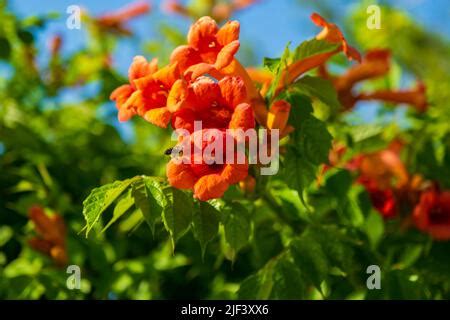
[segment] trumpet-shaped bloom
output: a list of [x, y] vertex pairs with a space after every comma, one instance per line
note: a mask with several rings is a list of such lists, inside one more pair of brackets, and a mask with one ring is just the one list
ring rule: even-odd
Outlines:
[[125, 25], [126, 22], [134, 18], [147, 13], [152, 9], [149, 4], [145, 2], [137, 2], [129, 5], [114, 12], [107, 13], [95, 19], [95, 21], [100, 28], [113, 32], [125, 35], [130, 35], [131, 32]]
[[277, 100], [272, 104], [268, 113], [267, 120], [267, 129], [276, 129], [280, 130], [280, 137], [283, 137], [294, 130], [291, 126], [288, 125], [288, 120], [290, 112], [291, 106], [287, 101], [283, 100]]
[[325, 20], [323, 17], [316, 13], [311, 14], [311, 20], [318, 26], [323, 27], [322, 31], [316, 36], [316, 40], [325, 40], [331, 43], [341, 44], [341, 49], [345, 54], [349, 60], [355, 60], [359, 62], [361, 61], [361, 57], [358, 51], [354, 48], [349, 45], [338, 26]]
[[182, 72], [191, 67], [191, 73], [195, 68], [203, 70], [201, 73], [205, 73], [212, 69], [220, 70], [228, 66], [233, 60], [240, 46], [239, 39], [240, 24], [236, 21], [229, 21], [220, 28], [212, 18], [206, 16], [201, 18], [191, 26], [187, 38], [188, 44], [177, 47], [173, 52], [170, 59], [172, 63], [177, 62]]
[[420, 201], [415, 208], [413, 214], [414, 221], [418, 229], [430, 234], [435, 240], [450, 240], [450, 191], [445, 191], [441, 192], [434, 190], [429, 190], [422, 193]]
[[55, 261], [55, 263], [61, 266], [67, 264], [68, 259], [66, 249], [66, 230], [64, 222], [61, 216], [55, 214], [51, 217], [47, 216], [42, 208], [38, 206], [32, 206], [29, 211], [29, 218], [33, 221], [37, 235], [29, 240], [29, 243], [32, 248], [49, 256]]
[[353, 66], [349, 68], [347, 72], [340, 76], [335, 79], [334, 81], [337, 91], [343, 91], [350, 90], [355, 84], [364, 80], [376, 78], [385, 75], [389, 71], [390, 67], [390, 51], [385, 49], [372, 49], [366, 53], [361, 63]]
[[355, 103], [358, 101], [358, 97], [353, 92], [354, 86], [358, 83], [365, 80], [377, 78], [386, 75], [390, 68], [390, 51], [385, 49], [372, 49], [366, 53], [361, 63], [353, 66], [345, 73], [342, 75], [333, 79], [332, 80], [336, 89], [340, 101], [344, 107], [348, 110], [354, 107]]
[[414, 107], [417, 111], [422, 112], [426, 111], [428, 106], [426, 95], [426, 88], [423, 83], [419, 83], [414, 89], [410, 90], [383, 90], [377, 91], [370, 93], [363, 93], [358, 96], [358, 100], [378, 100], [398, 104], [407, 104]]
[[204, 129], [210, 128], [225, 129], [241, 129], [246, 130], [255, 126], [254, 114], [250, 104], [246, 103], [246, 91], [243, 81], [238, 77], [226, 77], [217, 82], [210, 78], [206, 77], [200, 77], [192, 83], [188, 85], [181, 80], [176, 83], [177, 89], [172, 91], [168, 99], [168, 109], [173, 112], [172, 121], [172, 125], [174, 129], [185, 129], [190, 132], [194, 132], [194, 121], [201, 121]]
[[166, 107], [168, 94], [171, 90], [174, 83], [179, 77], [179, 72], [176, 64], [172, 64], [158, 70], [157, 62], [154, 58], [150, 63], [142, 56], [136, 56], [132, 64], [129, 69], [129, 84], [123, 85], [112, 92], [110, 99], [116, 101], [116, 105], [119, 111], [118, 117], [120, 121], [126, 121], [135, 115], [139, 115], [149, 122], [161, 127], [166, 127], [170, 120], [171, 114]]
[[[225, 158], [227, 148], [235, 148], [234, 139], [221, 130], [215, 129], [204, 129], [206, 130], [197, 131], [190, 136], [190, 153], [183, 152], [181, 159], [173, 159], [167, 164], [166, 171], [169, 183], [174, 187], [181, 189], [191, 189], [194, 193], [194, 197], [202, 201], [221, 197], [231, 184], [235, 184], [245, 179], [248, 174], [248, 163], [238, 164], [237, 161], [238, 156], [236, 153], [233, 163], [226, 163]], [[216, 142], [216, 138], [222, 140], [220, 153], [217, 149], [209, 155], [204, 151]], [[232, 145], [228, 145], [226, 141], [233, 141]], [[195, 145], [200, 149], [195, 153]]]

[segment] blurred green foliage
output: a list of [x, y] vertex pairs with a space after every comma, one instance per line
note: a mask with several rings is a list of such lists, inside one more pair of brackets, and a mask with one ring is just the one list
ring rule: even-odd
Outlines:
[[[111, 90], [127, 80], [106, 62], [119, 36], [101, 31], [91, 22], [89, 43], [82, 50], [67, 56], [53, 55], [46, 67], [36, 66], [35, 59], [37, 52], [34, 36], [44, 28], [51, 15], [20, 20], [0, 0], [0, 61], [11, 69], [11, 75], [0, 76], [0, 299], [169, 299], [180, 298], [343, 299], [450, 299], [450, 244], [434, 242], [427, 236], [411, 229], [404, 231], [398, 220], [384, 222], [372, 206], [365, 190], [352, 184], [353, 178], [349, 172], [337, 169], [328, 170], [321, 185], [314, 182], [318, 164], [325, 160], [332, 136], [350, 146], [352, 154], [382, 149], [393, 137], [400, 135], [409, 142], [405, 153], [409, 170], [450, 189], [450, 86], [449, 43], [426, 31], [401, 12], [383, 7], [382, 17], [390, 26], [378, 31], [365, 29], [365, 10], [356, 10], [350, 21], [349, 29], [359, 48], [386, 47], [392, 48], [396, 62], [408, 74], [424, 80], [429, 90], [431, 109], [422, 117], [410, 111], [405, 114], [406, 128], [384, 120], [393, 110], [385, 105], [379, 117], [369, 124], [337, 116], [336, 96], [328, 84], [313, 76], [305, 77], [289, 97], [304, 107], [293, 112], [291, 121], [303, 121], [302, 135], [314, 130], [317, 140], [306, 143], [294, 135], [295, 146], [291, 146], [282, 166], [283, 175], [268, 178], [259, 176], [256, 195], [246, 195], [233, 186], [221, 200], [198, 204], [181, 192], [155, 182], [153, 176], [163, 176], [167, 159], [163, 151], [172, 145], [169, 131], [156, 128], [139, 119], [132, 120], [133, 139], [126, 141], [114, 125], [116, 114], [105, 114], [104, 110], [113, 106], [106, 103]], [[69, 262], [81, 266], [81, 290], [68, 290], [66, 284], [67, 270], [55, 267], [50, 259], [32, 250], [26, 242], [34, 233], [26, 212], [32, 204], [39, 204], [62, 215], [67, 224]], [[161, 30], [163, 39], [170, 39], [169, 44], [159, 41], [147, 43], [146, 50], [167, 58], [167, 46], [181, 43], [181, 32], [165, 25]], [[382, 290], [366, 290], [366, 267], [375, 264], [382, 268]], [[83, 90], [88, 84], [99, 88], [95, 94], [75, 103], [63, 102], [62, 93], [68, 90]], [[83, 199], [89, 205], [91, 189], [97, 198], [92, 208], [84, 211], [89, 235], [84, 237]], [[147, 203], [157, 192], [165, 192], [166, 202]], [[104, 191], [109, 188], [123, 188], [108, 199]], [[396, 77], [381, 80], [382, 86], [391, 86]], [[319, 95], [310, 88], [320, 88]], [[103, 185], [105, 189], [93, 189]]]

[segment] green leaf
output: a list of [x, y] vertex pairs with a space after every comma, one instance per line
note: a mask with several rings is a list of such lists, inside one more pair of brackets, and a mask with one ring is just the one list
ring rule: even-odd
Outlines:
[[305, 284], [303, 280], [301, 272], [297, 266], [293, 262], [289, 260], [287, 256], [283, 256], [275, 265], [272, 277], [273, 281], [272, 291], [269, 299], [279, 299], [283, 300], [292, 299], [303, 299], [305, 290]]
[[131, 189], [129, 189], [127, 193], [122, 196], [118, 201], [114, 209], [112, 218], [110, 220], [106, 226], [105, 226], [101, 232], [105, 231], [115, 222], [123, 215], [132, 207], [134, 203], [134, 199], [131, 195]]
[[9, 39], [3, 38], [5, 37], [0, 37], [0, 59], [4, 59], [5, 60], [9, 59], [9, 58], [11, 54], [11, 46], [8, 40]]
[[306, 41], [302, 43], [297, 47], [293, 54], [289, 49], [290, 43], [287, 44], [281, 58], [264, 58], [264, 64], [274, 75], [274, 79], [271, 84], [270, 88], [268, 90], [266, 98], [271, 101], [279, 84], [282, 75], [287, 66], [300, 60], [317, 54], [334, 51], [338, 46], [334, 44], [331, 44], [326, 41], [311, 39], [313, 40]]
[[289, 123], [297, 129], [290, 135], [291, 141], [283, 162], [284, 166], [284, 174], [285, 180], [290, 188], [297, 190], [300, 197], [302, 198], [303, 190], [309, 186], [315, 179], [317, 170], [319, 164], [328, 162], [328, 154], [331, 147], [331, 137], [324, 123], [311, 115], [313, 109], [309, 98], [295, 92], [287, 91], [282, 96], [283, 99], [287, 99], [292, 105], [291, 114], [289, 118]]
[[253, 300], [257, 299], [258, 300], [268, 299], [271, 293], [273, 284], [272, 277], [273, 268], [275, 261], [271, 260], [261, 269], [256, 273], [248, 277], [242, 282], [238, 291], [238, 299], [250, 300], [249, 299]]
[[123, 180], [125, 181], [118, 181], [93, 189], [88, 197], [84, 200], [83, 205], [83, 214], [85, 218], [86, 224], [86, 237], [92, 228], [98, 221], [102, 213], [129, 187], [132, 182], [137, 180], [141, 177], [134, 177], [134, 178]]
[[306, 279], [309, 279], [318, 290], [321, 291], [321, 283], [327, 278], [327, 274], [329, 269], [328, 265], [329, 263], [327, 258], [320, 243], [316, 238], [313, 233], [307, 230], [299, 238], [292, 241], [290, 245], [291, 252], [297, 265]]
[[163, 215], [162, 215], [165, 228], [169, 232], [172, 239], [172, 244], [174, 249], [176, 241], [183, 236], [188, 229], [192, 221], [193, 207], [193, 198], [186, 193], [178, 189], [170, 187], [167, 187], [162, 190], [167, 201], [162, 198], [161, 199], [165, 204], [163, 210]]
[[293, 189], [297, 191], [300, 197], [302, 197], [303, 191], [305, 189], [315, 180], [316, 176], [317, 167], [306, 159], [306, 158], [298, 153], [294, 148], [290, 147], [287, 151], [284, 161], [283, 176], [288, 186]]
[[296, 92], [307, 96], [313, 99], [317, 99], [321, 101], [330, 107], [334, 110], [340, 109], [341, 105], [338, 99], [336, 91], [333, 85], [329, 80], [317, 77], [306, 75], [295, 82], [292, 86], [292, 90]]
[[155, 224], [161, 217], [166, 200], [165, 200], [161, 184], [150, 177], [143, 177], [141, 180], [137, 181], [133, 184], [133, 188], [132, 195], [133, 195], [136, 207], [142, 214], [146, 222], [149, 226], [153, 234], [155, 233]]
[[194, 233], [196, 238], [200, 243], [202, 255], [204, 255], [207, 243], [213, 239], [217, 235], [218, 231], [219, 223], [219, 218], [220, 212], [210, 204], [207, 202], [199, 202], [199, 209], [194, 211], [193, 220]]
[[331, 148], [332, 137], [328, 131], [324, 122], [321, 121], [312, 116], [304, 120], [300, 128], [301, 144], [301, 150], [306, 158], [312, 163], [317, 165], [328, 162], [328, 158], [329, 152]]
[[364, 230], [369, 240], [371, 247], [375, 249], [378, 245], [382, 238], [384, 233], [384, 222], [382, 217], [380, 213], [372, 209], [366, 219], [364, 226]]
[[224, 211], [223, 218], [223, 222], [225, 233], [225, 238], [227, 242], [230, 246], [233, 251], [233, 258], [239, 250], [247, 244], [249, 239], [251, 230], [250, 223], [247, 210], [242, 204], [232, 202]]
[[364, 223], [365, 217], [370, 211], [371, 206], [368, 206], [370, 201], [366, 196], [366, 191], [362, 186], [356, 185], [348, 190], [348, 194], [339, 196], [339, 193], [336, 193], [338, 204], [338, 211], [344, 219], [346, 224], [356, 227], [361, 227]]
[[331, 195], [335, 196], [340, 199], [346, 197], [349, 190], [353, 182], [349, 171], [344, 169], [338, 170], [328, 176], [325, 181], [325, 187], [330, 194]]
[[[252, 240], [251, 244], [252, 248], [251, 251], [254, 263], [257, 266], [262, 266], [273, 257], [279, 254], [283, 250], [283, 246], [279, 230], [274, 227], [273, 219], [268, 219], [262, 221], [254, 226], [254, 231]], [[295, 207], [290, 207], [290, 212], [287, 212], [287, 214], [291, 214], [293, 217], [298, 219], [296, 209]], [[296, 194], [295, 198], [298, 202], [298, 197]]]
[[34, 40], [32, 33], [26, 30], [18, 30], [17, 34], [20, 40], [24, 43], [28, 45], [32, 44]]
[[303, 42], [295, 49], [293, 56], [293, 60], [295, 61], [299, 60], [304, 59], [311, 56], [323, 53], [330, 52], [337, 49], [339, 45], [334, 44], [324, 40], [311, 39]]
[[[329, 262], [329, 266], [336, 267], [349, 276], [354, 276], [357, 271], [360, 267], [355, 260], [353, 245], [344, 233], [334, 225], [330, 225], [328, 226], [323, 226], [315, 228], [312, 230], [316, 239], [320, 242], [322, 249], [326, 256]], [[353, 281], [353, 278], [349, 279]]]
[[266, 98], [270, 101], [273, 97], [283, 74], [283, 70], [287, 67], [289, 63], [289, 59], [291, 54], [289, 48], [290, 42], [286, 46], [284, 51], [280, 59], [275, 59], [265, 58], [264, 62], [268, 64], [269, 69], [271, 70], [274, 75], [273, 80], [267, 92]]
[[268, 68], [271, 72], [275, 72], [278, 67], [280, 62], [280, 58], [272, 58], [264, 57], [263, 61], [263, 65]]
[[410, 244], [403, 252], [399, 260], [393, 267], [394, 268], [400, 270], [402, 270], [410, 267], [414, 265], [418, 260], [421, 256], [424, 250], [424, 245], [422, 244]]

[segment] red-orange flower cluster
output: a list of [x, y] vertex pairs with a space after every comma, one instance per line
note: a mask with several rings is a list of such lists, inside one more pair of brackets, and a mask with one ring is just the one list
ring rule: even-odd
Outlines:
[[[247, 95], [255, 91], [249, 77], [234, 57], [239, 48], [239, 22], [230, 20], [221, 27], [210, 17], [202, 17], [191, 26], [187, 38], [188, 43], [178, 47], [172, 52], [169, 65], [158, 70], [156, 58], [149, 62], [142, 56], [135, 57], [129, 69], [129, 83], [121, 86], [112, 92], [111, 99], [115, 101], [119, 112], [119, 121], [126, 121], [136, 115], [159, 127], [167, 127], [170, 123], [173, 129], [184, 129], [191, 133], [196, 133], [195, 122], [200, 120], [202, 129], [224, 130], [229, 129], [247, 129], [255, 127], [255, 118], [252, 103], [254, 97]], [[225, 165], [219, 169], [217, 165], [175, 165], [172, 160], [168, 165], [167, 172], [169, 183], [177, 188], [193, 189], [195, 197], [204, 200], [220, 197], [230, 184], [235, 184], [246, 177], [248, 165], [240, 166]], [[239, 169], [238, 173], [235, 172], [235, 167]]]
[[[199, 150], [198, 154], [194, 152], [187, 155], [183, 155], [179, 158], [172, 159], [167, 165], [167, 174], [169, 182], [172, 186], [182, 189], [192, 189], [194, 192], [194, 197], [204, 201], [214, 198], [220, 198], [231, 184], [235, 184], [245, 179], [248, 174], [248, 163], [239, 164], [237, 160], [230, 163], [226, 163], [225, 152], [212, 154], [210, 158], [201, 157], [196, 162], [196, 154], [203, 155], [205, 149], [220, 139], [225, 151], [230, 147], [234, 148], [234, 138], [227, 135], [225, 131], [217, 129], [208, 129], [206, 130], [196, 131], [190, 137], [191, 151], [197, 146]], [[231, 146], [227, 145], [227, 141], [233, 141]], [[239, 154], [233, 155], [238, 158]], [[202, 145], [198, 145], [200, 141]]]
[[215, 71], [219, 71], [228, 66], [233, 60], [240, 46], [239, 39], [240, 25], [238, 21], [228, 21], [220, 28], [212, 18], [208, 17], [202, 17], [192, 25], [187, 36], [188, 44], [177, 47], [173, 52], [170, 59], [172, 63], [178, 63], [180, 70], [183, 72], [187, 71], [195, 75], [199, 75]]
[[[441, 191], [437, 185], [425, 180], [419, 175], [409, 174], [400, 157], [400, 153], [403, 143], [395, 139], [386, 150], [360, 155], [343, 164], [346, 169], [358, 173], [357, 183], [363, 185], [368, 193], [373, 206], [385, 218], [392, 218], [406, 215], [408, 221], [412, 213], [412, 220], [418, 229], [429, 234], [436, 240], [450, 240], [450, 191]], [[329, 161], [332, 166], [340, 164], [346, 150], [344, 146], [335, 146], [329, 154]], [[325, 171], [330, 168], [326, 165]]]

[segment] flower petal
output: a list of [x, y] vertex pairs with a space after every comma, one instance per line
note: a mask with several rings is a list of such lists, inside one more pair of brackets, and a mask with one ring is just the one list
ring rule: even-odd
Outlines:
[[268, 114], [267, 121], [267, 128], [272, 129], [278, 129], [283, 132], [287, 124], [291, 107], [291, 106], [287, 101], [283, 100], [276, 100], [271, 106]]
[[170, 185], [176, 188], [183, 189], [192, 189], [197, 181], [197, 177], [193, 173], [188, 164], [181, 163], [177, 163], [173, 160], [168, 162], [166, 169], [166, 174]]
[[111, 93], [110, 98], [111, 100], [116, 101], [116, 105], [119, 110], [121, 106], [126, 102], [133, 92], [134, 90], [131, 85], [126, 84], [121, 86], [117, 88]]
[[216, 36], [218, 43], [224, 46], [234, 41], [239, 39], [240, 25], [238, 21], [229, 21], [221, 27]]
[[185, 74], [184, 72], [185, 77], [191, 80], [194, 80], [201, 76], [206, 75], [204, 74], [209, 74], [213, 75], [213, 74], [217, 73], [217, 71], [214, 65], [206, 63], [200, 63], [193, 65], [186, 69]]
[[199, 63], [202, 61], [200, 56], [197, 50], [194, 48], [188, 45], [182, 45], [174, 49], [170, 57], [170, 63], [173, 64], [173, 63], [177, 63], [181, 71], [184, 72], [187, 68], [191, 66]]
[[211, 39], [213, 39], [218, 31], [218, 27], [216, 22], [209, 16], [202, 17], [193, 24], [189, 30], [187, 40], [188, 40], [188, 44], [197, 49], [201, 47], [208, 46]]
[[172, 64], [170, 64], [159, 70], [155, 73], [154, 72], [153, 77], [162, 83], [166, 88], [170, 88], [174, 84], [176, 80], [180, 78], [180, 75], [177, 63], [176, 62]]
[[192, 133], [194, 129], [194, 125], [195, 115], [193, 110], [188, 108], [183, 108], [173, 114], [172, 119], [172, 127], [175, 129], [184, 129]]
[[225, 104], [233, 109], [239, 104], [245, 102], [246, 98], [246, 90], [244, 82], [241, 77], [232, 77], [228, 76], [219, 81], [219, 86], [221, 91], [222, 97], [224, 104]]
[[189, 91], [188, 93], [188, 88], [187, 84], [184, 80], [180, 79], [178, 79], [173, 85], [171, 89], [170, 90], [167, 100], [167, 106], [166, 106], [171, 113], [175, 112], [179, 110], [185, 103], [188, 97]]
[[218, 105], [221, 94], [220, 88], [218, 83], [212, 79], [208, 77], [203, 76], [196, 79], [191, 85], [191, 87], [195, 97], [195, 106], [192, 107], [197, 111], [209, 108], [216, 103]]
[[255, 121], [254, 112], [252, 108], [249, 104], [245, 103], [240, 103], [235, 109], [229, 124], [229, 128], [232, 129], [236, 129], [240, 128], [245, 131], [245, 130], [256, 127], [255, 126]]
[[157, 59], [155, 58], [149, 62], [147, 62], [146, 58], [142, 56], [135, 56], [131, 65], [128, 72], [128, 75], [130, 83], [132, 84], [134, 80], [152, 74], [157, 71], [158, 67], [157, 66]]
[[217, 69], [221, 69], [229, 65], [233, 60], [235, 55], [239, 49], [240, 45], [239, 41], [235, 40], [226, 45], [222, 48], [218, 54], [216, 59], [215, 66]]
[[226, 164], [221, 174], [222, 178], [229, 184], [234, 184], [245, 179], [247, 177], [248, 173], [248, 164], [246, 163], [244, 164]]
[[220, 174], [210, 174], [202, 177], [195, 183], [194, 190], [194, 197], [202, 201], [206, 201], [211, 199], [218, 198], [222, 197], [229, 185], [225, 180]]
[[171, 113], [166, 107], [162, 107], [160, 108], [156, 108], [148, 110], [144, 115], [144, 119], [149, 122], [157, 126], [164, 128], [166, 128], [171, 118]]

